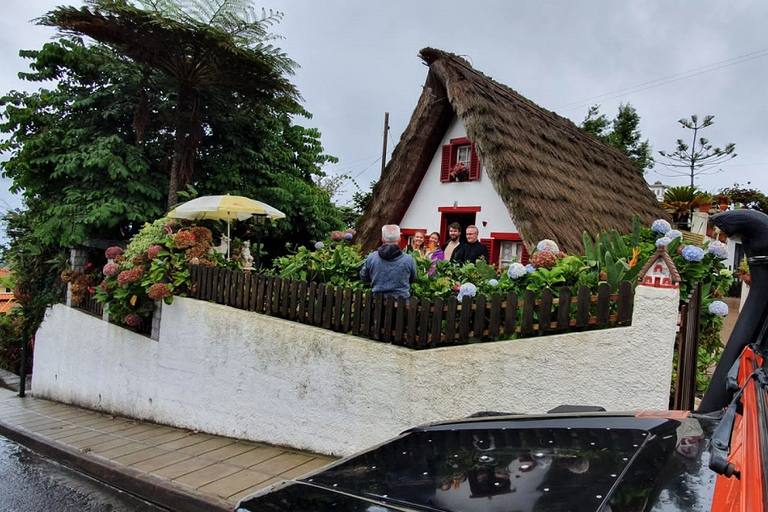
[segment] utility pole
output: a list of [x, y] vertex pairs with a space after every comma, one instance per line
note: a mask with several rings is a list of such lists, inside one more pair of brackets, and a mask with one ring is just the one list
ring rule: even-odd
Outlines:
[[388, 128], [389, 114], [388, 112], [385, 112], [384, 128], [383, 139], [383, 147], [381, 163], [381, 174], [383, 175], [384, 170], [386, 165], [387, 143]]

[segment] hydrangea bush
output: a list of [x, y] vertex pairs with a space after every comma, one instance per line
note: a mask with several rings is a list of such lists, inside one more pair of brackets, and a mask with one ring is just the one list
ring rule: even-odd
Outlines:
[[155, 301], [162, 300], [170, 305], [174, 295], [184, 295], [189, 291], [190, 281], [189, 264], [199, 264], [209, 266], [225, 266], [233, 264], [227, 262], [217, 253], [210, 254], [212, 235], [206, 227], [184, 226], [171, 219], [164, 218], [144, 226], [133, 238], [124, 252], [120, 247], [109, 247], [104, 254], [110, 260], [102, 269], [104, 278], [96, 290], [95, 296], [105, 307], [113, 321], [137, 328], [146, 319], [150, 317], [155, 306]]

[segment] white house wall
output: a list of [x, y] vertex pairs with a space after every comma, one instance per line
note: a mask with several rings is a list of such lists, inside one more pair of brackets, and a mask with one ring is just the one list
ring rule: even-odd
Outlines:
[[[483, 167], [480, 174], [480, 179], [472, 181], [442, 183], [440, 179], [442, 153], [438, 149], [432, 160], [420, 186], [400, 224], [401, 228], [418, 229], [425, 229], [429, 232], [439, 231], [442, 213], [438, 211], [438, 207], [460, 206], [458, 207], [479, 206], [483, 208], [476, 215], [480, 238], [489, 238], [491, 232], [518, 233], [505, 205], [494, 189]], [[455, 116], [439, 147], [449, 144], [451, 139], [467, 137], [463, 123]], [[483, 220], [487, 223], [484, 227]]]
[[427, 422], [454, 419], [482, 410], [541, 413], [562, 404], [602, 405], [609, 410], [667, 409], [677, 317], [678, 290], [637, 286], [633, 323], [628, 327], [416, 351], [194, 299], [176, 297], [172, 305], [163, 307], [159, 341], [155, 341], [61, 304], [49, 310], [36, 337], [32, 391], [35, 396], [116, 414], [216, 434], [344, 456], [398, 435], [404, 429]]

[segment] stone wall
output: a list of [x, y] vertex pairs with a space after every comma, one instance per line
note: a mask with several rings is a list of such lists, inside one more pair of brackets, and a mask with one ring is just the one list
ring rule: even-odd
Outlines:
[[402, 430], [419, 424], [462, 417], [478, 411], [541, 413], [561, 404], [601, 405], [609, 410], [667, 409], [678, 302], [677, 290], [637, 286], [633, 323], [630, 327], [416, 351], [197, 300], [176, 298], [171, 306], [164, 305], [158, 342], [62, 305], [52, 307], [38, 333], [35, 348], [33, 392], [36, 396], [103, 411], [204, 432], [345, 456], [399, 434]]

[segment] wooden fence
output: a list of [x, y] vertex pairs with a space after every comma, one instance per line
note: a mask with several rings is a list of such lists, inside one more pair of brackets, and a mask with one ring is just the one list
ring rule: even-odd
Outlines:
[[583, 286], [574, 297], [570, 288], [564, 287], [556, 292], [545, 289], [538, 300], [532, 291], [527, 291], [519, 298], [516, 293], [495, 294], [489, 299], [480, 294], [475, 299], [466, 296], [460, 303], [456, 298], [430, 300], [413, 297], [408, 299], [374, 296], [372, 292], [297, 281], [252, 273], [199, 266], [193, 266], [191, 273], [192, 283], [190, 296], [246, 310], [253, 311], [336, 331], [417, 349], [531, 336], [592, 328], [631, 325], [634, 294], [631, 282], [622, 282], [618, 294], [611, 294], [609, 284], [601, 284], [597, 295], [592, 296], [588, 287]]
[[686, 302], [682, 304], [680, 311], [680, 328], [676, 344], [677, 356], [677, 372], [671, 408], [675, 410], [694, 410], [697, 387], [698, 345], [699, 345], [702, 292], [702, 284], [698, 283]]

